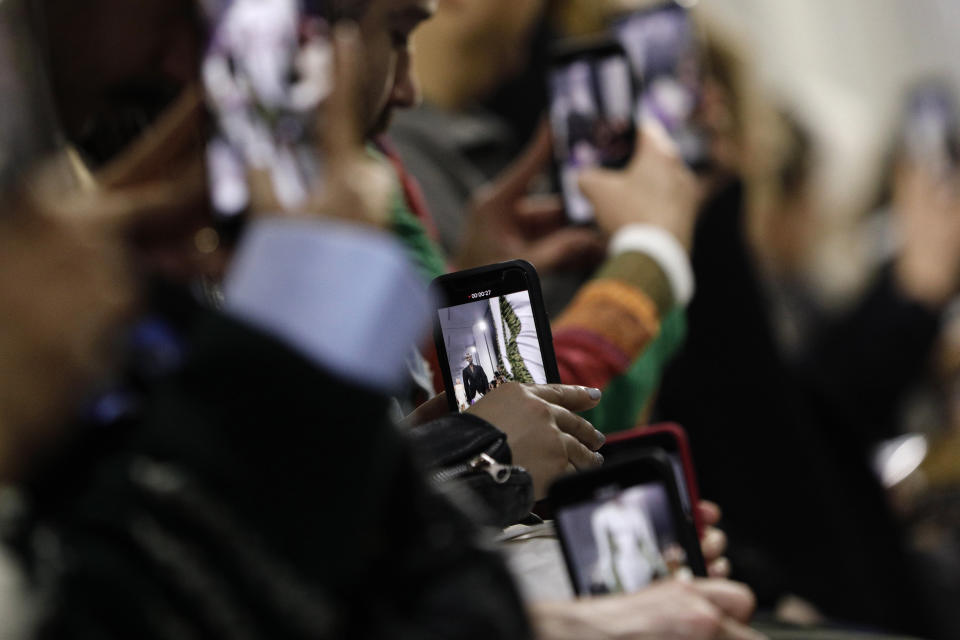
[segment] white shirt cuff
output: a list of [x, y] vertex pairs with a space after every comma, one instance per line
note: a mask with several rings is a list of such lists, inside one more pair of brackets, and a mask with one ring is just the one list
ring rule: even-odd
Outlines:
[[423, 282], [411, 267], [401, 246], [385, 233], [331, 221], [280, 218], [257, 221], [247, 229], [224, 285], [227, 312], [283, 341], [325, 369], [362, 385], [391, 392], [402, 388], [408, 379], [405, 361], [412, 344], [418, 344], [429, 328], [429, 298]]
[[641, 252], [655, 260], [664, 272], [670, 285], [677, 304], [685, 307], [693, 297], [695, 289], [694, 275], [688, 253], [674, 236], [660, 227], [646, 224], [630, 224], [619, 229], [612, 237], [609, 246], [609, 254], [614, 256], [629, 252]]

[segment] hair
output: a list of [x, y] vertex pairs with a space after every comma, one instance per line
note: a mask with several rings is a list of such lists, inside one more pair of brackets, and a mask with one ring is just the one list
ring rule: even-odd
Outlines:
[[311, 4], [319, 3], [323, 5], [321, 11], [327, 18], [331, 24], [344, 20], [358, 21], [364, 16], [373, 0], [307, 0], [306, 3], [309, 9]]

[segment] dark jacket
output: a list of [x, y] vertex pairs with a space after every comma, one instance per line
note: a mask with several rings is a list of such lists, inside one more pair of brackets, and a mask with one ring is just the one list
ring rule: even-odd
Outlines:
[[794, 593], [811, 600], [829, 616], [919, 634], [928, 634], [930, 617], [902, 539], [868, 459], [868, 444], [889, 434], [888, 423], [899, 400], [923, 363], [936, 335], [937, 319], [928, 311], [900, 298], [889, 284], [881, 282], [859, 310], [825, 334], [810, 351], [802, 367], [789, 367], [777, 349], [760, 284], [744, 234], [742, 189], [735, 184], [710, 205], [699, 220], [692, 257], [698, 290], [688, 309], [689, 332], [686, 346], [665, 375], [657, 408], [657, 418], [684, 424], [689, 434], [703, 496], [722, 504], [736, 575], [756, 588], [761, 605], [770, 606], [784, 593]]
[[465, 388], [465, 392], [468, 403], [472, 402], [473, 398], [478, 394], [486, 394], [489, 389], [489, 382], [482, 368], [478, 365], [472, 363], [462, 370], [462, 380]]
[[40, 475], [27, 491], [31, 509], [10, 538], [45, 598], [41, 638], [411, 638], [526, 638], [530, 633], [520, 599], [501, 559], [483, 543], [473, 522], [426, 484], [402, 437], [386, 419], [387, 400], [378, 394], [346, 383], [322, 371], [281, 344], [217, 314], [203, 313], [190, 332], [185, 365], [149, 387], [137, 416], [125, 426], [85, 434], [50, 474]]

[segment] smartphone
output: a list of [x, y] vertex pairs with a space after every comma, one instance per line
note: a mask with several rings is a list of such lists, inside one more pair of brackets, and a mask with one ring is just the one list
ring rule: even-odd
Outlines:
[[555, 522], [567, 566], [575, 591], [581, 595], [631, 593], [644, 588], [654, 581], [688, 571], [697, 576], [706, 576], [706, 569], [695, 528], [684, 516], [672, 466], [665, 453], [657, 450], [644, 450], [628, 460], [582, 473], [561, 478], [551, 488], [550, 499], [555, 511]]
[[438, 305], [435, 317], [435, 341], [449, 405], [452, 411], [464, 411], [496, 387], [511, 381], [542, 384], [560, 382], [548, 319], [545, 310], [538, 276], [534, 267], [526, 261], [516, 260], [444, 275], [434, 280], [430, 288]]
[[909, 94], [903, 125], [903, 148], [909, 159], [918, 164], [928, 167], [933, 171], [940, 173], [955, 169], [960, 161], [960, 122], [954, 93], [946, 83], [935, 81], [928, 81], [917, 87]]
[[655, 448], [664, 452], [670, 462], [676, 483], [680, 491], [681, 505], [687, 519], [693, 522], [699, 534], [703, 535], [704, 527], [699, 511], [696, 507], [700, 500], [697, 480], [688, 438], [683, 428], [676, 424], [668, 423], [640, 427], [609, 435], [605, 444], [600, 450], [607, 464], [613, 464], [631, 457], [639, 450]]
[[268, 0], [257, 2], [230, 0], [204, 0], [200, 3], [209, 28], [208, 44], [202, 60], [201, 73], [208, 108], [214, 120], [214, 132], [206, 153], [213, 213], [222, 221], [244, 214], [252, 202], [250, 175], [260, 175], [279, 206], [293, 211], [303, 204], [315, 188], [320, 164], [315, 137], [317, 110], [332, 88], [332, 54], [324, 1]]
[[633, 155], [636, 137], [635, 108], [638, 92], [638, 85], [623, 47], [614, 38], [564, 40], [554, 48], [548, 77], [549, 117], [553, 136], [557, 174], [569, 220], [577, 225], [594, 221], [593, 208], [578, 188], [578, 178], [583, 169], [594, 167], [619, 168], [625, 166]]
[[644, 83], [636, 104], [637, 118], [640, 122], [654, 120], [660, 123], [673, 139], [688, 166], [698, 170], [706, 167], [709, 159], [708, 139], [703, 128], [696, 125], [695, 116], [700, 102], [702, 78], [701, 56], [695, 26], [687, 10], [673, 1], [622, 16], [613, 23], [613, 31], [628, 55], [633, 71]]

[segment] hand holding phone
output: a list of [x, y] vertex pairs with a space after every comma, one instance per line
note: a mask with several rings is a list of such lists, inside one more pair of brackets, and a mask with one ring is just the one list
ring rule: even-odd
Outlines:
[[590, 469], [600, 466], [602, 459], [595, 453], [604, 440], [602, 435], [576, 413], [596, 407], [600, 395], [582, 387], [567, 385], [525, 385], [509, 384], [496, 388], [466, 411], [485, 420], [505, 433], [511, 451], [513, 463], [525, 468], [533, 479], [535, 500], [540, 500], [546, 496], [547, 490], [556, 479], [565, 473]]

